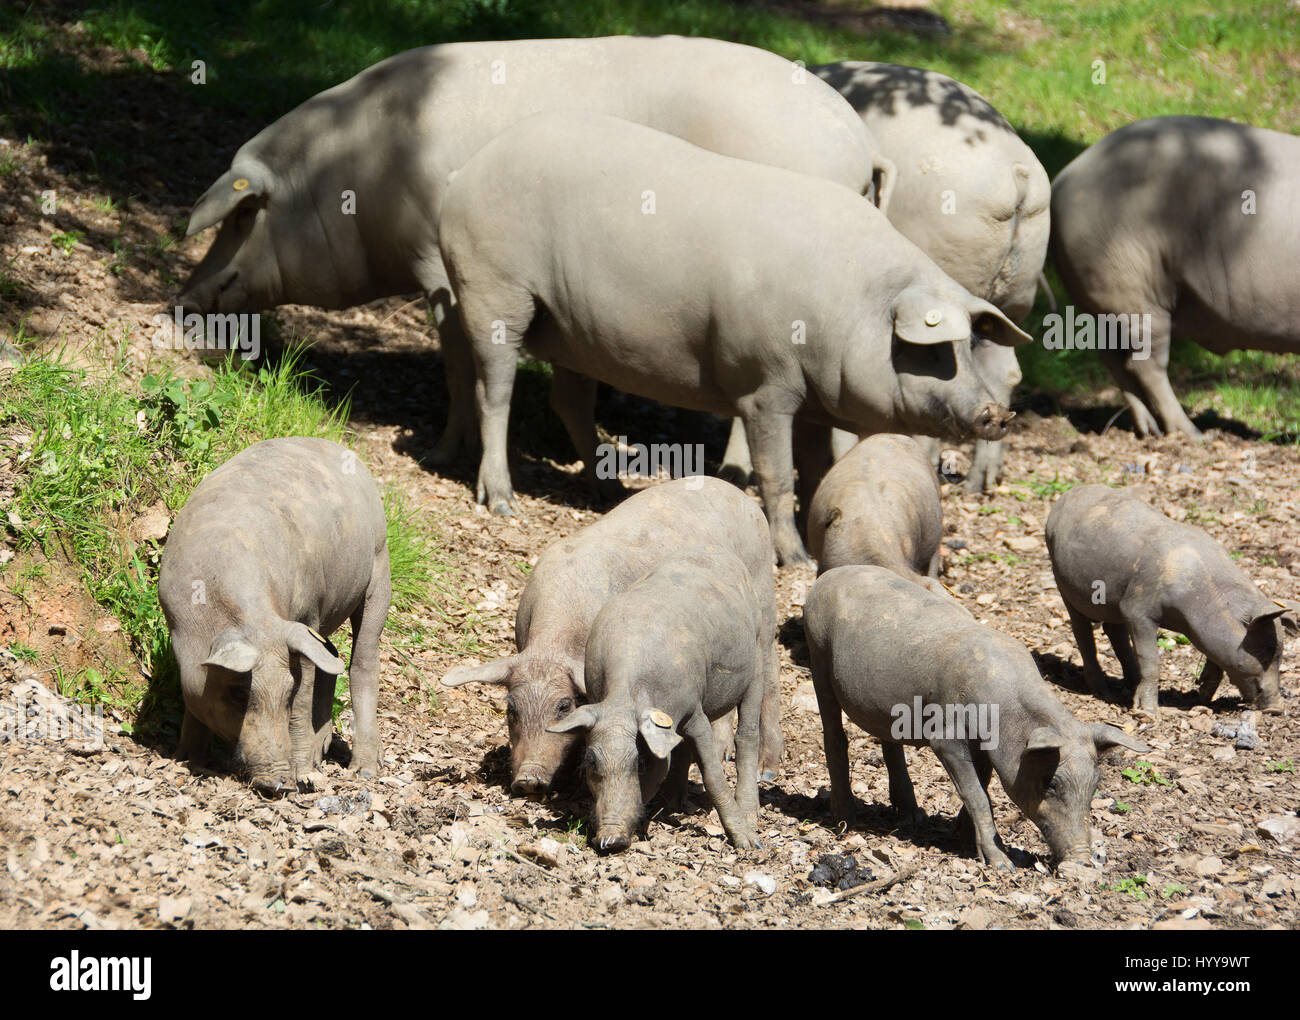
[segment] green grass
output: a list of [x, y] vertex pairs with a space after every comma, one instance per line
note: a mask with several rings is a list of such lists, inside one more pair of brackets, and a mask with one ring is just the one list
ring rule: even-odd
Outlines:
[[[132, 516], [160, 502], [174, 514], [207, 472], [254, 441], [281, 436], [309, 435], [346, 443], [347, 402], [330, 402], [300, 365], [301, 353], [291, 350], [277, 363], [254, 370], [235, 358], [213, 370], [210, 378], [184, 380], [164, 372], [149, 375], [137, 390], [122, 382], [123, 355], [102, 377], [91, 378], [48, 357], [35, 357], [8, 375], [0, 395], [0, 428], [30, 432], [31, 440], [21, 456], [19, 489], [10, 507], [23, 523], [15, 529], [21, 547], [41, 546], [49, 556], [57, 551], [78, 567], [93, 599], [118, 619], [143, 671], [160, 691], [175, 688], [175, 665], [156, 590], [161, 549], [151, 540], [135, 546], [123, 537]], [[436, 528], [401, 494], [389, 490], [386, 501], [395, 596], [393, 621], [434, 599], [442, 575], [450, 569], [441, 555]], [[95, 673], [64, 682], [80, 698], [118, 706], [136, 707], [142, 691], [131, 690], [128, 678]]]

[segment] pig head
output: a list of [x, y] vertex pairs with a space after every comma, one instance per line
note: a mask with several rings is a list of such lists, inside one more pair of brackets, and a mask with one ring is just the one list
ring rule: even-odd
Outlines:
[[493, 683], [507, 687], [506, 713], [511, 759], [511, 792], [521, 796], [540, 797], [549, 789], [554, 775], [574, 748], [580, 734], [549, 731], [548, 727], [561, 723], [572, 715], [585, 701], [582, 660], [525, 650], [513, 656], [480, 665], [457, 667], [447, 673], [440, 682], [445, 686], [456, 687], [471, 683]]

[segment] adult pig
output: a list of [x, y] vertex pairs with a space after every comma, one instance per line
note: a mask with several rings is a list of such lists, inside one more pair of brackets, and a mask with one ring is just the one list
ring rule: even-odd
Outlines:
[[781, 755], [779, 668], [774, 641], [777, 623], [773, 578], [773, 552], [766, 522], [754, 501], [730, 484], [714, 478], [692, 476], [642, 489], [583, 530], [550, 546], [539, 558], [522, 592], [516, 617], [516, 655], [480, 665], [456, 667], [440, 681], [448, 687], [483, 681], [508, 685], [507, 718], [511, 749], [513, 792], [537, 797], [549, 788], [554, 774], [576, 742], [577, 734], [548, 732], [548, 727], [569, 717], [587, 696], [584, 662], [589, 631], [598, 613], [612, 596], [627, 589], [684, 545], [705, 544], [730, 551], [745, 564], [763, 613], [768, 640], [762, 670], [764, 688], [761, 767], [765, 778], [775, 778]]
[[812, 501], [807, 523], [809, 550], [818, 563], [819, 574], [843, 565], [868, 564], [880, 566], [938, 593], [946, 593], [938, 580], [939, 548], [943, 533], [942, 511], [938, 478], [923, 448], [910, 436], [882, 433], [865, 438], [833, 465], [819, 486]]
[[1101, 699], [1110, 697], [1097, 657], [1092, 626], [1100, 621], [1123, 668], [1125, 681], [1133, 688], [1133, 709], [1154, 713], [1158, 710], [1159, 659], [1158, 628], [1183, 633], [1206, 658], [1199, 692], [1207, 702], [1213, 699], [1225, 672], [1244, 697], [1268, 713], [1281, 713], [1280, 664], [1283, 648], [1278, 619], [1289, 609], [1266, 598], [1217, 541], [1197, 527], [1171, 520], [1129, 492], [1100, 484], [1072, 488], [1060, 497], [1049, 516], [1044, 530], [1056, 583], [1068, 611], [1090, 690]]
[[1013, 866], [999, 845], [986, 785], [995, 770], [1007, 794], [1039, 828], [1055, 860], [1091, 864], [1089, 808], [1099, 780], [1098, 755], [1116, 745], [1144, 753], [1151, 748], [1110, 725], [1082, 723], [1064, 707], [1041, 678], [1030, 653], [1013, 638], [974, 622], [951, 598], [938, 596], [881, 567], [854, 565], [831, 570], [814, 583], [804, 607], [805, 626], [831, 784], [831, 810], [837, 818], [852, 824], [854, 811], [842, 714], [882, 742], [892, 805], [910, 816], [918, 812], [903, 747], [929, 744], [952, 779], [964, 804], [959, 827], [972, 829], [980, 862], [1008, 870]]
[[[791, 62], [760, 49], [711, 39], [665, 36], [449, 43], [402, 52], [303, 103], [249, 140], [192, 209], [187, 235], [222, 222], [220, 233], [179, 297], [188, 311], [229, 313], [256, 311], [289, 302], [339, 309], [391, 295], [421, 291], [430, 298], [448, 376], [450, 420], [432, 459], [442, 462], [474, 435], [473, 366], [452, 305], [438, 246], [438, 221], [449, 176], [501, 130], [541, 110], [583, 108], [638, 121], [718, 152], [832, 180], [885, 204], [893, 171], [861, 123], [830, 87]], [[594, 401], [594, 382], [560, 372], [554, 401], [561, 414]]]
[[[1111, 133], [1072, 161], [1052, 183], [1053, 257], [1070, 296], [1086, 312], [1108, 316], [1107, 347], [1099, 353], [1122, 390], [1140, 436], [1177, 430], [1194, 437], [1201, 435], [1178, 403], [1167, 375], [1171, 337], [1189, 339], [1218, 354], [1244, 348], [1285, 353], [1300, 352], [1300, 287], [1296, 286], [1300, 252], [1300, 137], [1213, 118], [1174, 116], [1142, 120]], [[1148, 331], [1139, 317], [1150, 315]]]
[[[764, 668], [772, 640], [761, 595], [753, 587], [747, 565], [721, 546], [692, 546], [672, 554], [628, 589], [610, 597], [593, 622], [586, 646], [585, 673], [589, 702], [547, 729], [551, 733], [587, 732], [584, 773], [595, 800], [595, 843], [601, 850], [625, 851], [642, 822], [644, 808], [667, 776], [670, 758], [684, 735], [691, 740], [707, 791], [731, 842], [740, 850], [760, 847], [755, 832], [759, 805], [756, 773], [760, 704], [764, 696]], [[724, 718], [736, 709], [736, 796], [728, 790], [719, 750], [714, 744], [711, 722]]]
[[[808, 562], [793, 519], [792, 423], [797, 416], [827, 430], [914, 431], [951, 437], [1001, 437], [1012, 413], [992, 400], [971, 363], [972, 333], [1010, 344], [1029, 340], [999, 310], [954, 282], [855, 193], [833, 182], [718, 155], [641, 125], [582, 111], [539, 114], [498, 135], [463, 167], [447, 191], [440, 228], [442, 251], [475, 357], [483, 450], [477, 497], [495, 513], [512, 513], [513, 498], [506, 458], [506, 429], [517, 356], [522, 349], [564, 368], [671, 405], [744, 419], [778, 556], [783, 564]], [[590, 419], [565, 422], [584, 460], [594, 459], [595, 433]]]
[[391, 590], [384, 510], [372, 478], [354, 453], [324, 439], [293, 437], [255, 443], [220, 466], [200, 483], [173, 522], [162, 557], [158, 592], [178, 663], [185, 708], [179, 753], [182, 758], [202, 758], [213, 734], [233, 743], [254, 787], [272, 793], [286, 789], [318, 763], [330, 741], [335, 678], [345, 667], [326, 638], [346, 620], [351, 620], [353, 645], [348, 677], [356, 727], [351, 766], [364, 776], [376, 773], [381, 752], [376, 719], [380, 638], [389, 607]]
[[[994, 107], [966, 85], [931, 70], [881, 63], [846, 61], [811, 67], [811, 71], [836, 89], [855, 109], [896, 170], [887, 211], [891, 224], [967, 290], [999, 307], [1014, 323], [1022, 322], [1031, 309], [1048, 246], [1051, 189], [1047, 173], [1028, 146]], [[998, 403], [1008, 404], [1021, 375], [1013, 349], [974, 338], [972, 344], [975, 366]], [[999, 483], [1003, 467], [1003, 443], [977, 439], [972, 466], [962, 487], [977, 492]], [[748, 477], [750, 468], [742, 437], [729, 446], [725, 469]], [[938, 442], [926, 443], [937, 464]]]

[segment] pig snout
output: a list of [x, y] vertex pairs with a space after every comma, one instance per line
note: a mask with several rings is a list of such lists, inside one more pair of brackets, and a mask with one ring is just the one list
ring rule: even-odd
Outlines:
[[538, 761], [525, 761], [516, 770], [511, 785], [512, 794], [533, 799], [541, 799], [549, 790], [554, 769], [548, 768]]
[[267, 771], [260, 770], [252, 772], [250, 776], [250, 785], [263, 795], [273, 797], [295, 791], [297, 786], [286, 762], [282, 768], [277, 768]]
[[971, 430], [977, 438], [985, 440], [998, 440], [1005, 436], [1009, 424], [1015, 416], [1015, 412], [999, 404], [990, 402], [983, 405], [977, 413], [971, 425]]
[[620, 853], [625, 851], [630, 847], [632, 840], [631, 830], [621, 825], [608, 826], [604, 823], [598, 823], [595, 846], [601, 853]]

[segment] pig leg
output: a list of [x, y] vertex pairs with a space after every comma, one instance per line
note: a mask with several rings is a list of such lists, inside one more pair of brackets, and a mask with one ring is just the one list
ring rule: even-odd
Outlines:
[[824, 751], [831, 783], [830, 807], [833, 818], [851, 828], [855, 822], [856, 813], [849, 772], [848, 757], [848, 744], [844, 728], [840, 705], [822, 669], [814, 662], [812, 670], [814, 688], [822, 724]]
[[[705, 787], [731, 842], [738, 850], [761, 849], [761, 845], [728, 787], [717, 749], [713, 742], [710, 723], [702, 712], [695, 712], [684, 723], [683, 732], [693, 743]], [[751, 776], [755, 767], [756, 756], [749, 760]]]
[[793, 415], [753, 408], [755, 402], [745, 401], [753, 410], [742, 410], [762, 497], [779, 563], [785, 566], [810, 566], [811, 562], [795, 525], [794, 506], [792, 437]]
[[[975, 840], [975, 829], [970, 813], [963, 802], [954, 826], [954, 833], [958, 840], [973, 845]], [[993, 772], [992, 760], [986, 755], [975, 754], [972, 759], [982, 787], [986, 791]]]
[[1093, 695], [1102, 700], [1110, 700], [1111, 696], [1108, 683], [1098, 661], [1092, 621], [1066, 603], [1066, 607], [1082, 661], [1086, 682]]
[[1122, 668], [1125, 682], [1130, 687], [1136, 687], [1140, 680], [1140, 670], [1133, 650], [1131, 638], [1127, 626], [1122, 623], [1103, 623], [1103, 629]]
[[714, 741], [720, 756], [720, 761], [724, 762], [734, 755], [735, 749], [735, 737], [733, 720], [735, 717], [735, 713], [730, 712], [711, 723]]
[[482, 291], [462, 294], [461, 315], [473, 348], [476, 373], [475, 394], [483, 449], [476, 489], [477, 500], [496, 515], [513, 515], [514, 499], [507, 462], [507, 434], [511, 399], [518, 357], [524, 336], [533, 317], [534, 307], [531, 294], [510, 287], [488, 283]]
[[333, 683], [333, 679], [322, 673], [318, 679], [316, 668], [306, 656], [294, 654], [292, 667], [296, 683], [290, 708], [290, 764], [294, 781], [302, 781], [304, 776], [314, 769], [313, 748], [316, 743], [316, 734], [313, 722], [313, 713], [315, 702], [315, 691], [318, 681], [322, 687]]
[[1154, 622], [1145, 618], [1130, 618], [1127, 623], [1133, 640], [1134, 651], [1138, 666], [1139, 682], [1133, 695], [1132, 710], [1158, 714], [1159, 653], [1157, 640], [1158, 628]]
[[183, 717], [179, 745], [177, 755], [180, 760], [189, 761], [197, 765], [206, 763], [211, 741], [211, 730], [196, 717], [193, 713], [186, 709]]
[[987, 778], [982, 782], [968, 744], [962, 741], [936, 741], [931, 745], [957, 788], [974, 831], [976, 852], [981, 863], [990, 865], [1002, 870], [1015, 870], [1012, 862], [998, 846], [991, 805], [985, 785]]
[[719, 477], [741, 488], [747, 487], [753, 472], [749, 443], [742, 420], [734, 417], [719, 474]]
[[758, 777], [761, 714], [764, 689], [758, 676], [753, 676], [737, 709], [737, 726], [735, 734], [736, 758], [736, 791], [735, 800], [750, 830], [756, 830], [759, 810]]
[[1129, 369], [1123, 352], [1103, 351], [1099, 355], [1120, 388], [1132, 415], [1135, 431], [1139, 437], [1153, 436], [1160, 437], [1163, 432], [1154, 416], [1144, 402], [1142, 386]]
[[961, 486], [963, 492], [975, 494], [993, 489], [1001, 482], [1003, 476], [1004, 460], [1004, 446], [1002, 441], [976, 440], [971, 469]]
[[593, 496], [606, 503], [617, 503], [625, 494], [623, 486], [617, 477], [601, 478], [597, 476], [597, 438], [594, 421], [594, 406], [597, 388], [597, 380], [554, 365], [550, 395], [550, 405], [562, 422], [584, 466], [584, 476]]
[[426, 293], [438, 335], [448, 393], [448, 417], [443, 433], [429, 457], [431, 465], [446, 465], [464, 448], [471, 449], [476, 445], [478, 428], [474, 408], [474, 363], [470, 346], [448, 288], [444, 286]]
[[913, 785], [908, 771], [904, 745], [892, 742], [882, 741], [882, 754], [888, 773], [890, 803], [909, 823], [919, 826], [925, 819], [925, 815], [919, 808], [916, 801]]
[[1141, 360], [1129, 356], [1126, 363], [1128, 369], [1141, 385], [1148, 402], [1162, 421], [1167, 432], [1180, 431], [1191, 438], [1202, 439], [1202, 433], [1191, 421], [1180, 405], [1169, 381], [1167, 372], [1170, 349], [1170, 322], [1167, 313], [1158, 310], [1152, 316], [1149, 356]]
[[1198, 688], [1198, 695], [1204, 704], [1211, 704], [1220, 686], [1223, 676], [1223, 669], [1207, 658], [1199, 677]]
[[377, 721], [377, 710], [380, 640], [391, 602], [390, 554], [386, 546], [375, 559], [370, 582], [363, 602], [351, 617], [353, 645], [349, 671], [350, 694], [354, 718], [354, 740], [351, 768], [364, 778], [376, 775], [379, 769], [380, 745]]
[[763, 632], [767, 637], [760, 637], [759, 654], [757, 660], [762, 671], [762, 697], [759, 719], [760, 738], [758, 771], [758, 780], [762, 782], [772, 782], [778, 777], [784, 749], [783, 731], [781, 724], [781, 693], [779, 660], [774, 639], [775, 629], [774, 609], [769, 613], [766, 609], [764, 613]]
[[797, 523], [806, 529], [807, 514], [816, 490], [832, 463], [830, 427], [807, 422], [796, 419], [793, 425], [792, 443], [797, 473], [797, 484], [796, 493], [798, 501]]

